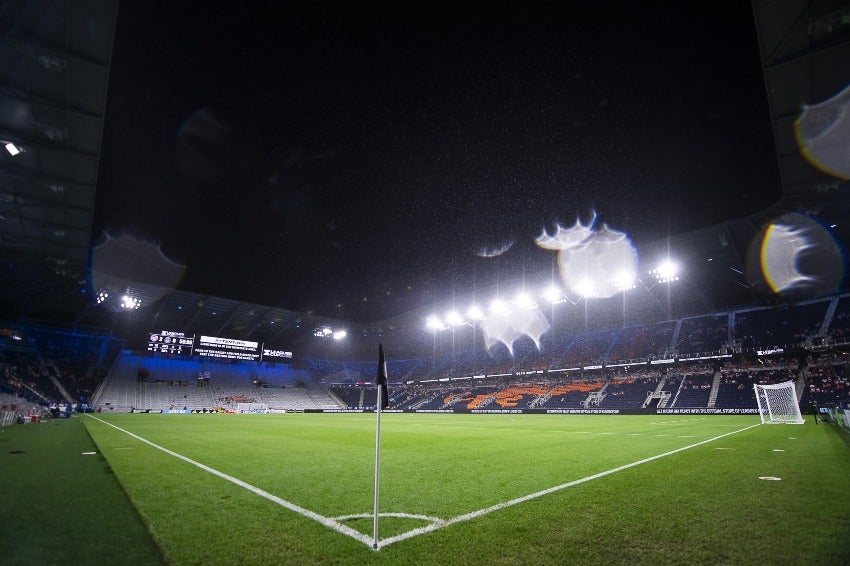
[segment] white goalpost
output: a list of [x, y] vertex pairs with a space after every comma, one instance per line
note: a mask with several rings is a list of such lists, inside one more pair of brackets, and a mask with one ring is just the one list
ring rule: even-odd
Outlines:
[[804, 424], [797, 397], [795, 384], [792, 380], [783, 383], [766, 385], [755, 384], [754, 387], [760, 416], [763, 424]]
[[263, 403], [251, 402], [238, 402], [236, 408], [236, 412], [240, 414], [245, 413], [265, 414], [269, 412], [269, 408], [267, 404]]

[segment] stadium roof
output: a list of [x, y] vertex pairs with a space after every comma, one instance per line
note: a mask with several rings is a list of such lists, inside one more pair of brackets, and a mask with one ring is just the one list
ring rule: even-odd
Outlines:
[[[3, 317], [61, 321], [112, 329], [133, 324], [136, 332], [164, 329], [276, 341], [302, 340], [321, 324], [345, 325], [340, 319], [357, 318], [353, 313], [334, 318], [172, 288], [142, 277], [124, 278], [116, 294], [132, 288], [142, 307], [131, 314], [97, 302], [92, 261], [92, 228], [108, 82], [116, 24], [117, 2], [101, 1], [68, 2], [56, 1], [43, 3], [14, 2], [5, 5], [0, 14], [5, 30], [0, 48], [4, 63], [0, 68], [0, 140], [24, 149], [18, 156], [0, 150], [0, 253], [3, 261], [0, 273], [0, 313]], [[830, 98], [850, 83], [850, 16], [841, 1], [818, 3], [814, 8], [802, 0], [783, 4], [754, 0], [753, 6], [784, 197], [760, 212], [644, 244], [640, 253], [647, 261], [669, 249], [689, 258], [692, 284], [677, 312], [709, 311], [756, 302], [769, 296], [746, 276], [748, 254], [756, 235], [778, 216], [792, 211], [813, 214], [848, 242], [849, 183], [815, 168], [802, 156], [792, 128], [802, 106]], [[355, 332], [379, 335], [389, 327], [419, 325], [420, 308], [412, 321], [402, 323], [403, 313], [377, 323], [362, 323]], [[389, 309], [394, 313], [407, 312], [404, 294]], [[436, 305], [450, 298], [431, 294], [426, 302]], [[388, 272], [398, 267], [385, 265]]]
[[111, 56], [117, 7], [117, 1], [6, 2], [0, 11], [3, 30], [0, 45], [0, 138], [4, 147], [11, 142], [21, 152], [0, 151], [0, 254], [2, 258], [0, 303], [5, 313], [64, 312], [84, 304], [78, 296], [85, 287]]

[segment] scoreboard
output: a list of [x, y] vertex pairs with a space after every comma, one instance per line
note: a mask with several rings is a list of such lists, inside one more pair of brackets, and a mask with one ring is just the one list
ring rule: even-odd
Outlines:
[[188, 336], [181, 332], [167, 331], [150, 332], [147, 351], [153, 353], [163, 353], [189, 355], [197, 355], [215, 358], [237, 360], [260, 361], [280, 361], [292, 358], [292, 352], [268, 347], [259, 342], [201, 335], [200, 337]]
[[211, 357], [229, 359], [258, 361], [260, 358], [259, 342], [207, 336], [201, 335], [194, 354]]
[[194, 343], [194, 336], [186, 336], [181, 332], [162, 331], [158, 333], [149, 332], [149, 339], [147, 347], [147, 352], [190, 355], [193, 353]]

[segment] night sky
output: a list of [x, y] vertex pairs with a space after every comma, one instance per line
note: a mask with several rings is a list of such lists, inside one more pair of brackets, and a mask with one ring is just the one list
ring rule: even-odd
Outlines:
[[[93, 235], [129, 233], [158, 244], [168, 257], [188, 266], [180, 289], [361, 321], [377, 320], [469, 291], [552, 269], [554, 254], [535, 247], [534, 239], [544, 229], [592, 217], [628, 234], [639, 244], [759, 210], [779, 199], [780, 188], [755, 29], [749, 1], [609, 4], [535, 12], [501, 3], [490, 12], [424, 9], [418, 12], [290, 6], [285, 3], [244, 2], [225, 11], [210, 2], [121, 2], [115, 36]], [[480, 257], [510, 243], [514, 245], [497, 257]]]

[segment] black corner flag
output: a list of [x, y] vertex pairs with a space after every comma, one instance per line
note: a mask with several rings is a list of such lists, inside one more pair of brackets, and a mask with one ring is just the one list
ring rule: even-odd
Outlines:
[[376, 383], [378, 387], [377, 393], [376, 414], [376, 441], [375, 464], [374, 512], [373, 517], [373, 549], [376, 550], [379, 548], [378, 522], [379, 518], [379, 499], [380, 465], [380, 429], [381, 411], [389, 406], [389, 400], [387, 382], [387, 369], [382, 344], [379, 344], [379, 353]]
[[389, 401], [387, 383], [387, 369], [382, 344], [379, 344], [379, 353], [377, 374], [376, 385], [380, 387], [380, 391], [381, 409], [386, 409], [389, 405]]

